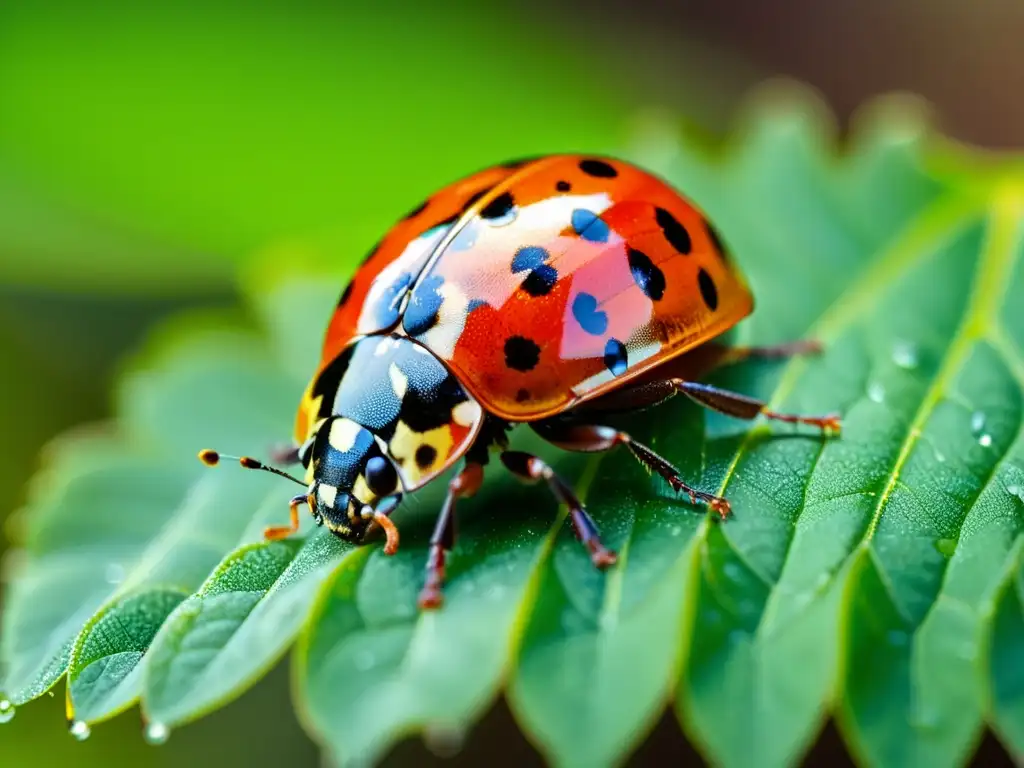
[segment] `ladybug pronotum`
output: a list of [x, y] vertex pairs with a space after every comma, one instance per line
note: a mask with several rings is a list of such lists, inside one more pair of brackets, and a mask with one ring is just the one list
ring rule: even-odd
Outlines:
[[[543, 481], [567, 508], [577, 535], [599, 568], [616, 562], [573, 490], [539, 457], [507, 449], [506, 430], [525, 422], [547, 441], [571, 451], [604, 451], [620, 445], [676, 489], [726, 517], [728, 501], [688, 486], [669, 462], [625, 433], [602, 423], [610, 413], [651, 406], [681, 392], [704, 406], [741, 418], [763, 417], [839, 431], [838, 416], [810, 417], [770, 412], [764, 402], [695, 381], [710, 369], [753, 356], [782, 356], [817, 349], [809, 342], [762, 349], [730, 348], [710, 342], [753, 311], [752, 295], [713, 226], [692, 203], [654, 176], [624, 162], [608, 158], [560, 155], [496, 166], [450, 185], [408, 213], [370, 252], [342, 294], [327, 329], [321, 362], [300, 403], [294, 434], [297, 447], [279, 458], [305, 466], [304, 492], [292, 498], [289, 525], [266, 529], [266, 538], [283, 538], [299, 530], [299, 507], [307, 504], [317, 522], [344, 539], [361, 543], [372, 530], [383, 529], [389, 555], [398, 547], [398, 530], [390, 518], [404, 494], [421, 487], [461, 460], [435, 526], [420, 603], [426, 609], [441, 604], [446, 554], [455, 544], [455, 503], [479, 489], [490, 449], [497, 448], [503, 465], [525, 482]], [[246, 456], [243, 466], [289, 475]], [[218, 462], [218, 453], [204, 450], [199, 456], [209, 465]]]

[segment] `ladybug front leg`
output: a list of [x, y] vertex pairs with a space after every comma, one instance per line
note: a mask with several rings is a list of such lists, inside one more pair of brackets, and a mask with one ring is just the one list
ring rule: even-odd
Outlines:
[[585, 452], [597, 452], [609, 450], [618, 445], [624, 445], [647, 470], [659, 474], [678, 493], [688, 494], [692, 503], [703, 502], [724, 518], [729, 514], [730, 508], [728, 501], [721, 497], [695, 489], [683, 482], [677, 469], [668, 461], [643, 444], [638, 442], [626, 433], [607, 426], [577, 423], [556, 418], [532, 424], [533, 429], [543, 438], [554, 445], [565, 450]]
[[597, 568], [604, 568], [614, 564], [617, 559], [616, 554], [604, 547], [600, 539], [597, 527], [571, 488], [540, 458], [527, 453], [516, 451], [505, 451], [499, 456], [507, 468], [520, 479], [527, 482], [546, 481], [551, 491], [559, 502], [567, 506], [577, 536], [587, 548], [593, 563]]
[[455, 544], [456, 532], [455, 506], [457, 499], [471, 497], [479, 488], [483, 479], [483, 465], [476, 462], [468, 461], [459, 473], [450, 481], [447, 494], [430, 541], [425, 583], [418, 600], [420, 608], [431, 609], [439, 607], [443, 601], [442, 589], [445, 579], [445, 568], [446, 554], [452, 550]]

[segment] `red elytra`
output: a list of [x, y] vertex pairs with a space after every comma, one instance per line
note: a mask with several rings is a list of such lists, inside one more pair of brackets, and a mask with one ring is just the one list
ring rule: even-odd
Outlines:
[[377, 527], [386, 531], [388, 553], [397, 547], [398, 532], [390, 517], [404, 493], [422, 486], [462, 459], [465, 465], [453, 478], [432, 539], [421, 606], [440, 605], [446, 552], [453, 548], [455, 500], [472, 495], [481, 483], [490, 446], [498, 445], [504, 465], [525, 481], [545, 481], [558, 500], [568, 506], [573, 526], [598, 567], [616, 561], [571, 488], [537, 457], [507, 450], [506, 431], [515, 423], [527, 423], [545, 439], [567, 450], [600, 451], [621, 445], [678, 491], [726, 516], [728, 501], [686, 485], [671, 464], [624, 432], [602, 425], [609, 412], [649, 406], [680, 392], [706, 406], [742, 418], [766, 417], [839, 431], [838, 416], [808, 417], [770, 412], [763, 402], [694, 381], [709, 369], [756, 355], [780, 356], [817, 349], [811, 342], [764, 349], [731, 349], [708, 343], [753, 311], [752, 295], [713, 226], [695, 205], [658, 178], [624, 161], [589, 156], [557, 155], [490, 168], [446, 187], [404, 217], [373, 249], [345, 289], [328, 326], [320, 364], [302, 399], [295, 425], [296, 449], [281, 458], [304, 463], [306, 492], [292, 499], [290, 525], [268, 529], [268, 538], [289, 535], [298, 529], [298, 506], [308, 504], [316, 520], [344, 538], [360, 542]]

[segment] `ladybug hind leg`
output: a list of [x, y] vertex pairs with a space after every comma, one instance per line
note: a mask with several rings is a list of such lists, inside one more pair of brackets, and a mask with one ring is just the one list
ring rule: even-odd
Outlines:
[[607, 426], [572, 422], [556, 419], [533, 423], [534, 430], [543, 438], [554, 445], [565, 450], [584, 452], [597, 452], [609, 450], [618, 445], [624, 445], [647, 471], [658, 474], [678, 493], [688, 494], [692, 503], [702, 502], [724, 518], [730, 511], [729, 503], [724, 498], [693, 488], [683, 481], [678, 470], [669, 462], [647, 446], [633, 439], [629, 434]]
[[591, 560], [596, 567], [603, 568], [613, 565], [617, 558], [616, 554], [602, 544], [597, 527], [570, 486], [563, 480], [541, 459], [528, 453], [516, 451], [505, 451], [500, 456], [503, 463], [519, 479], [531, 483], [543, 480], [559, 502], [567, 507], [577, 536], [588, 550]]

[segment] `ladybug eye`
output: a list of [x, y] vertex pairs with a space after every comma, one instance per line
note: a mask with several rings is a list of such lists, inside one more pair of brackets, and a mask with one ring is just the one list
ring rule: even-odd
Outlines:
[[397, 484], [397, 474], [391, 462], [381, 457], [377, 456], [370, 458], [367, 462], [364, 472], [365, 479], [371, 491], [379, 496], [384, 496], [393, 492]]

